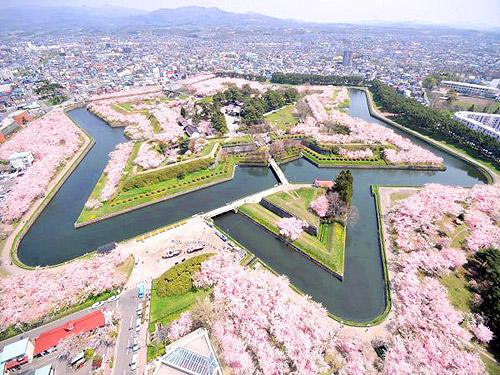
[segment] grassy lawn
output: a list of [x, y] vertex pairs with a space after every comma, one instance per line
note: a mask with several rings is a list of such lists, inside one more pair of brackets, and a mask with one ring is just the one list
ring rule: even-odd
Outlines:
[[127, 278], [127, 280], [132, 272], [134, 265], [134, 258], [131, 254], [124, 262], [124, 263], [119, 266], [118, 269], [118, 270], [124, 274]]
[[[322, 224], [319, 233], [319, 238], [304, 232], [300, 235], [298, 239], [292, 242], [296, 247], [312, 258], [338, 274], [342, 275], [344, 268], [345, 228], [339, 224]], [[239, 208], [239, 212], [245, 215], [254, 221], [262, 225], [276, 235], [280, 236], [277, 223], [280, 219], [280, 217], [259, 204], [245, 204]]]
[[[231, 177], [233, 173], [235, 165], [235, 158], [228, 158], [227, 160], [218, 164], [216, 168], [212, 169], [206, 169], [187, 174], [183, 179], [174, 178], [162, 181], [156, 184], [141, 188], [137, 188], [126, 191], [122, 191], [110, 201], [106, 202], [99, 208], [95, 210], [91, 210], [83, 209], [77, 221], [81, 223], [132, 208], [145, 203], [149, 203], [181, 193], [196, 190], [205, 186]], [[94, 191], [102, 189], [102, 185], [96, 186]], [[93, 192], [91, 197], [95, 196]]]
[[500, 166], [499, 166], [492, 162], [475, 154], [472, 152], [464, 150], [444, 141], [438, 141], [441, 143], [452, 149], [457, 152], [467, 156], [477, 161], [478, 163], [483, 165], [489, 168], [498, 175], [500, 175]]
[[480, 357], [486, 368], [487, 373], [490, 375], [500, 375], [500, 365], [485, 355], [481, 353]]
[[160, 123], [159, 122], [156, 118], [156, 117], [151, 115], [149, 111], [146, 111], [146, 116], [148, 117], [152, 127], [154, 133], [159, 133], [161, 129]]
[[254, 141], [251, 135], [247, 134], [239, 137], [236, 137], [226, 138], [223, 143], [226, 145], [230, 145], [246, 143], [250, 143]]
[[286, 192], [286, 191], [276, 193], [266, 197], [266, 200], [288, 212], [294, 216], [301, 218], [314, 227], [318, 228], [320, 222], [319, 217], [309, 210], [310, 203], [322, 193], [322, 189], [316, 188], [301, 188], [296, 190]]
[[148, 331], [153, 333], [156, 323], [160, 323], [165, 326], [180, 316], [182, 312], [186, 311], [195, 303], [197, 299], [202, 298], [208, 295], [210, 291], [204, 290], [196, 290], [185, 293], [186, 294], [168, 296], [164, 297], [159, 297], [155, 290], [157, 281], [153, 280], [153, 290], [151, 294], [151, 305], [149, 326]]
[[414, 194], [413, 192], [395, 192], [390, 195], [391, 202], [391, 206], [400, 201], [408, 198]]
[[459, 270], [455, 272], [450, 272], [449, 274], [441, 276], [440, 281], [445, 286], [448, 291], [450, 301], [455, 308], [462, 312], [470, 313], [472, 302], [472, 294], [467, 287], [467, 282], [463, 274], [463, 270]]
[[264, 117], [270, 124], [279, 129], [284, 130], [288, 130], [295, 126], [299, 121], [298, 117], [294, 116], [296, 110], [295, 105], [290, 104]]
[[127, 114], [131, 112], [132, 112], [132, 103], [126, 102], [122, 103], [116, 103], [112, 105], [112, 108], [120, 112]]
[[[157, 324], [159, 323], [164, 327], [168, 326], [172, 321], [179, 318], [182, 313], [188, 310], [195, 304], [197, 300], [207, 297], [212, 292], [207, 289], [196, 289], [192, 284], [192, 276], [200, 269], [200, 263], [207, 259], [211, 255], [205, 254], [190, 259], [169, 269], [157, 279], [153, 280], [152, 285], [150, 310], [148, 330], [151, 334], [154, 332]], [[158, 340], [154, 340], [148, 347], [147, 356], [148, 361], [163, 354], [165, 345]], [[179, 282], [179, 277], [183, 280]]]
[[207, 96], [197, 101], [197, 103], [210, 104], [214, 103], [213, 102], [213, 96]]
[[463, 243], [465, 240], [469, 235], [469, 230], [467, 224], [460, 224], [450, 236], [452, 240], [450, 246], [450, 247], [455, 248], [461, 248]]

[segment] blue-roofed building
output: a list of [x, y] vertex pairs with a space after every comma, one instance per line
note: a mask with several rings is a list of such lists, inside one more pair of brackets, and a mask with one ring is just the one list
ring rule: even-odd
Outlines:
[[201, 328], [190, 333], [176, 341], [166, 347], [166, 354], [161, 357], [154, 371], [153, 375], [179, 375], [183, 374], [194, 375], [222, 375], [222, 370], [211, 343], [206, 330]]

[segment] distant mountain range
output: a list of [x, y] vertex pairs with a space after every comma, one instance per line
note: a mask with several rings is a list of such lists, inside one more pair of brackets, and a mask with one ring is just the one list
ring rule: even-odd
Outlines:
[[[326, 29], [336, 26], [336, 24], [324, 24], [276, 18], [255, 13], [234, 13], [214, 8], [191, 6], [172, 9], [161, 9], [150, 11], [111, 6], [94, 7], [80, 6], [50, 6], [28, 5], [10, 7], [0, 4], [0, 32], [11, 31], [56, 31], [65, 32], [84, 29], [97, 30], [121, 30], [132, 31], [147, 28], [203, 28], [226, 27], [246, 29], [265, 28], [277, 28], [306, 27]], [[377, 26], [399, 28], [430, 27], [443, 27], [428, 25], [419, 25], [411, 23], [388, 23], [366, 22], [365, 26], [373, 27]], [[499, 27], [491, 31], [499, 31]]]
[[17, 7], [4, 8], [0, 10], [0, 30], [4, 31], [71, 30], [85, 28], [102, 29], [158, 27], [192, 27], [197, 28], [220, 27], [285, 27], [296, 26], [307, 23], [293, 20], [285, 20], [252, 13], [241, 14], [224, 11], [217, 8], [209, 8], [192, 6], [173, 9], [160, 9], [148, 12], [140, 10], [108, 6], [98, 7], [54, 6], [49, 7], [41, 6], [19, 6]]

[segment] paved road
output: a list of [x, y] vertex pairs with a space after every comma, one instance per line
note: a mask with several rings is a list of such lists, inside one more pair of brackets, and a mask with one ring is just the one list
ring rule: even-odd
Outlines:
[[[137, 295], [138, 291], [137, 287], [132, 287], [132, 288], [122, 293], [120, 297], [120, 302], [118, 307], [121, 319], [120, 331], [115, 351], [115, 362], [114, 375], [135, 374], [138, 372], [130, 369], [130, 364], [133, 352], [132, 349], [134, 338], [139, 342], [139, 346], [143, 349], [146, 343], [139, 339], [139, 334], [136, 330], [137, 310], [138, 304], [144, 301], [144, 299], [139, 299]], [[147, 325], [143, 324], [141, 326], [141, 331], [146, 329]], [[142, 350], [136, 352], [138, 356], [142, 354], [143, 350]]]

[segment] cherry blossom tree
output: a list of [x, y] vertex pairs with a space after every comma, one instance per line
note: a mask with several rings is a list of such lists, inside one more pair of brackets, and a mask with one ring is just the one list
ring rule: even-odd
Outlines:
[[195, 277], [196, 287], [213, 288], [212, 303], [219, 306], [217, 320], [209, 327], [211, 334], [222, 351], [223, 360], [235, 374], [245, 374], [259, 372], [266, 374], [316, 374], [328, 369], [324, 358], [324, 352], [332, 346], [332, 331], [329, 327], [334, 323], [326, 316], [326, 310], [306, 296], [298, 295], [289, 287], [288, 280], [284, 277], [278, 277], [267, 271], [261, 270], [245, 270], [231, 254], [221, 253], [203, 263], [200, 272]]
[[180, 318], [176, 320], [170, 324], [167, 332], [167, 336], [170, 341], [175, 341], [184, 336], [191, 331], [193, 324], [191, 313], [188, 311], [181, 314]]
[[106, 177], [106, 181], [104, 186], [102, 189], [100, 196], [101, 201], [106, 201], [112, 198], [116, 191], [119, 182], [123, 175], [124, 169], [127, 164], [134, 145], [133, 142], [125, 142], [117, 145], [114, 151], [109, 154], [110, 158], [104, 170]]
[[126, 256], [118, 251], [105, 255], [97, 254], [89, 258], [75, 261], [61, 267], [49, 270], [37, 269], [17, 275], [10, 276], [0, 279], [0, 330], [19, 323], [32, 323], [37, 322], [51, 314], [65, 308], [82, 302], [92, 295], [97, 295], [103, 292], [122, 286], [126, 279], [124, 275], [116, 268], [126, 260]]
[[42, 117], [33, 121], [0, 147], [0, 159], [8, 159], [13, 153], [28, 151], [33, 154], [34, 160], [31, 166], [25, 171], [24, 175], [16, 178], [15, 183], [1, 207], [3, 221], [10, 222], [17, 220], [27, 211], [35, 200], [44, 196], [58, 168], [77, 152], [83, 141], [77, 126], [59, 109], [51, 111]]
[[350, 159], [364, 159], [373, 157], [373, 153], [371, 149], [367, 148], [363, 150], [347, 150], [343, 148], [339, 148], [339, 154], [343, 156], [345, 156]]
[[280, 230], [280, 234], [287, 238], [294, 242], [300, 235], [303, 231], [303, 228], [307, 226], [307, 223], [300, 219], [293, 217], [283, 218], [278, 221], [277, 225]]
[[[352, 117], [335, 109], [333, 100], [330, 96], [322, 94], [313, 94], [305, 97], [312, 113], [312, 117], [307, 117], [290, 131], [295, 134], [303, 134], [313, 138], [319, 142], [333, 144], [360, 143], [367, 145], [379, 145], [384, 146], [383, 157], [389, 164], [402, 165], [400, 164], [422, 165], [441, 166], [443, 162], [442, 158], [438, 157], [428, 150], [414, 144], [407, 139], [398, 135], [392, 130], [381, 125], [371, 123], [361, 119]], [[323, 129], [326, 122], [338, 123], [345, 127], [349, 130], [349, 134], [330, 134]], [[349, 151], [341, 149], [342, 154], [347, 156], [351, 153], [353, 159], [371, 157], [367, 149], [358, 151]], [[329, 113], [325, 109], [325, 103], [329, 108]]]
[[165, 159], [165, 157], [155, 150], [150, 143], [143, 143], [140, 147], [136, 158], [135, 158], [133, 163], [137, 165], [146, 170], [159, 167]]
[[310, 207], [317, 215], [321, 217], [325, 217], [327, 212], [329, 208], [329, 202], [326, 196], [322, 195], [317, 198], [311, 203]]

